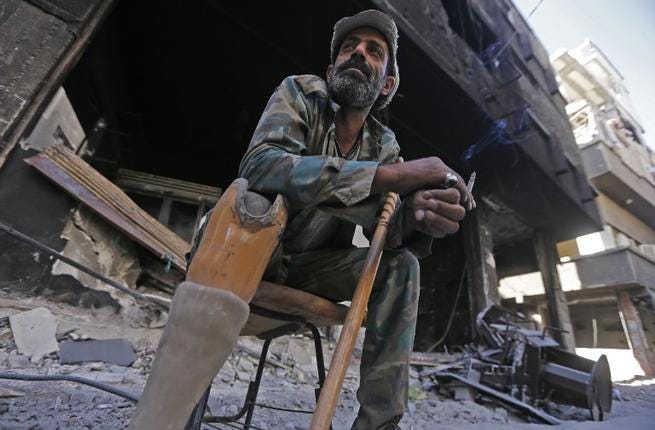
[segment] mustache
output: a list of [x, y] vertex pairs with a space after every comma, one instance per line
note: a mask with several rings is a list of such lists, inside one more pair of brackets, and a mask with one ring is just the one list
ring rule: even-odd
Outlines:
[[348, 60], [339, 66], [336, 71], [340, 73], [350, 68], [354, 68], [362, 72], [367, 78], [371, 78], [373, 72], [371, 68], [364, 61], [360, 59], [355, 59], [359, 57], [353, 57]]

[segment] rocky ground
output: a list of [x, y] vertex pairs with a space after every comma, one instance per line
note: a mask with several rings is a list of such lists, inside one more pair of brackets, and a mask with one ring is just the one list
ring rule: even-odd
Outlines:
[[[142, 391], [153, 357], [154, 347], [161, 333], [161, 328], [134, 327], [114, 314], [46, 303], [38, 299], [0, 300], [0, 369], [23, 374], [55, 375], [60, 374], [76, 375], [116, 386], [136, 395]], [[37, 382], [0, 380], [0, 429], [123, 429], [135, 409], [132, 401], [83, 385], [59, 381]], [[401, 424], [404, 429], [541, 429], [549, 426], [528, 423], [525, 419], [486, 399], [455, 401], [446, 387], [441, 387], [428, 377], [421, 377], [421, 368], [415, 366], [412, 370], [409, 409]], [[134, 347], [138, 359], [129, 367], [99, 362], [70, 365], [60, 365], [57, 353], [48, 354], [35, 363], [18, 353], [7, 319], [8, 315], [46, 305], [51, 310], [57, 322], [58, 341], [88, 338], [101, 339], [126, 338]], [[312, 341], [304, 336], [292, 336], [273, 341], [269, 355], [271, 362], [266, 368], [257, 402], [278, 408], [310, 410], [314, 407], [314, 389], [317, 383]], [[638, 380], [628, 384], [618, 384], [613, 411], [603, 423], [585, 421], [588, 417], [588, 412], [572, 407], [560, 406], [548, 411], [565, 420], [561, 427], [567, 429], [652, 429], [655, 418], [655, 380]], [[241, 338], [238, 347], [213, 382], [208, 412], [215, 415], [235, 414], [240, 407], [250, 379], [254, 377], [261, 341], [253, 338]], [[260, 408], [255, 411], [253, 429], [307, 429], [310, 415]], [[345, 394], [341, 397], [334, 421], [334, 429], [348, 429], [356, 413], [357, 362], [353, 362], [345, 381]], [[333, 343], [326, 343], [326, 359], [329, 363]], [[213, 428], [231, 428], [216, 423]]]

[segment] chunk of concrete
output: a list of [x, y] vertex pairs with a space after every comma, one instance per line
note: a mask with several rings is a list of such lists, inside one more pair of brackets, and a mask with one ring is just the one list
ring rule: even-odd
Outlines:
[[447, 385], [452, 390], [455, 400], [460, 401], [474, 401], [475, 397], [475, 390], [470, 386], [459, 381], [454, 381]]
[[50, 311], [43, 307], [12, 315], [9, 318], [12, 331], [17, 348], [20, 353], [30, 358], [32, 362], [39, 362], [43, 356], [58, 351], [58, 346], [55, 335], [57, 323], [54, 317]]
[[60, 363], [64, 364], [68, 364], [88, 362], [103, 362], [116, 364], [122, 366], [130, 366], [137, 358], [133, 348], [130, 343], [123, 339], [110, 339], [106, 340], [74, 341], [65, 341], [60, 344]]
[[313, 364], [313, 359], [314, 353], [313, 345], [309, 346], [303, 345], [299, 340], [291, 338], [288, 345], [287, 352], [292, 359], [296, 364], [300, 365]]
[[0, 387], [0, 398], [4, 398], [19, 397], [25, 396], [25, 393], [15, 390], [13, 390], [9, 388]]

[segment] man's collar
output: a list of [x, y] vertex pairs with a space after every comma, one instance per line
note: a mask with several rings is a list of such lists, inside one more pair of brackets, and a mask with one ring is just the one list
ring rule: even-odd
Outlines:
[[[373, 160], [377, 159], [378, 155], [381, 151], [382, 145], [382, 138], [387, 131], [386, 127], [379, 122], [370, 112], [363, 125], [362, 138], [359, 159], [369, 160]], [[332, 98], [328, 97], [330, 107], [333, 115], [332, 118], [332, 122], [327, 132], [333, 133], [336, 127], [334, 120], [336, 114], [341, 108], [339, 104], [335, 102]]]
[[[379, 122], [373, 115], [373, 114], [369, 112], [364, 123], [364, 131], [368, 128], [370, 135], [374, 142], [379, 144], [382, 137], [386, 131], [386, 127]], [[328, 96], [329, 104], [333, 114], [333, 122], [332, 127], [334, 127], [334, 118], [336, 114], [341, 108], [341, 106]]]

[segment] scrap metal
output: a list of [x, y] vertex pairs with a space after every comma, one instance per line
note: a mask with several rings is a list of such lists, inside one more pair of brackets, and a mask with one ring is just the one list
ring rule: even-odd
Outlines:
[[603, 354], [596, 362], [567, 352], [546, 332], [560, 330], [549, 326], [538, 331], [536, 322], [516, 313], [492, 304], [476, 317], [477, 330], [486, 349], [478, 350], [458, 366], [441, 367], [428, 372], [442, 382], [464, 384], [482, 394], [497, 400], [546, 424], [558, 424], [559, 420], [540, 409], [552, 402], [567, 404], [588, 409], [593, 420], [603, 420], [605, 414], [611, 412], [612, 398], [612, 383], [607, 359]]

